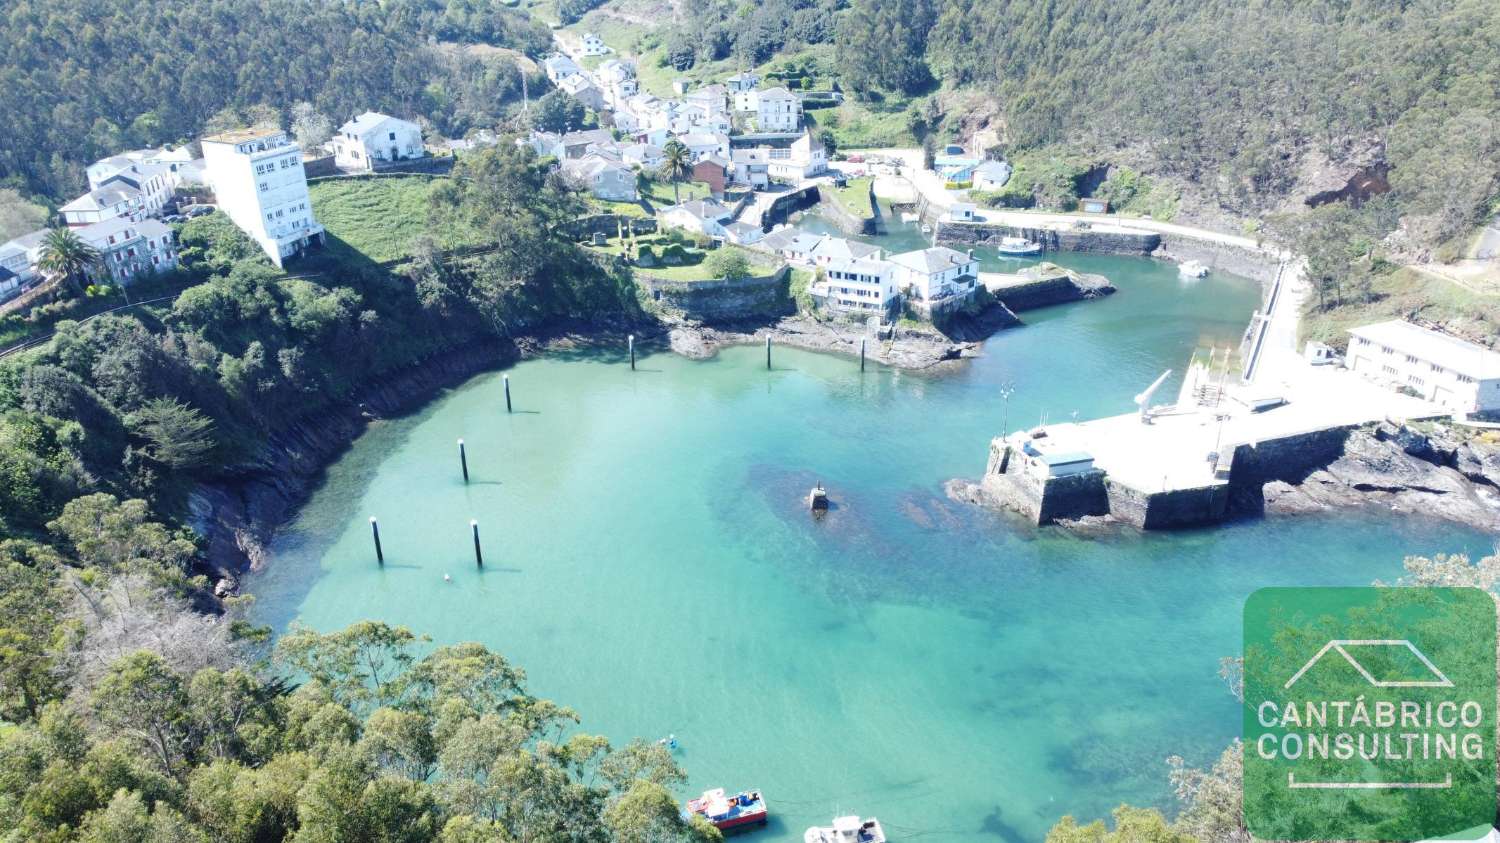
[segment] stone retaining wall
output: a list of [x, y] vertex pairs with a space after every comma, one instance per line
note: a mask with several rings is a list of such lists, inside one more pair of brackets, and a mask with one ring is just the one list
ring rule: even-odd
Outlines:
[[796, 309], [790, 293], [790, 267], [785, 266], [768, 276], [753, 276], [738, 280], [679, 281], [650, 275], [648, 271], [637, 269], [633, 275], [647, 307], [669, 317], [708, 324], [736, 322], [749, 318], [782, 316], [794, 313]]
[[1035, 524], [1040, 525], [1090, 516], [1105, 516], [1110, 510], [1105, 488], [1104, 472], [1098, 470], [1062, 477], [1040, 478], [1025, 470], [1023, 460], [1014, 457], [1010, 448], [1000, 438], [991, 442], [990, 457], [981, 486], [994, 502], [1024, 515]]
[[1018, 226], [995, 223], [959, 223], [946, 221], [937, 223], [936, 242], [945, 245], [989, 246], [998, 244], [1003, 237], [1020, 237], [1040, 243], [1046, 250], [1128, 255], [1149, 255], [1160, 246], [1161, 236], [1153, 231], [1125, 232], [1085, 229]]
[[1143, 530], [1168, 529], [1214, 523], [1225, 518], [1230, 493], [1227, 486], [1222, 484], [1203, 487], [1156, 492], [1144, 492], [1113, 481], [1106, 481], [1109, 511], [1114, 518]]
[[1273, 282], [1280, 262], [1270, 254], [1256, 250], [1174, 234], [1162, 234], [1160, 247], [1155, 256], [1180, 262], [1190, 260], [1196, 260], [1214, 269], [1245, 277], [1266, 284]]

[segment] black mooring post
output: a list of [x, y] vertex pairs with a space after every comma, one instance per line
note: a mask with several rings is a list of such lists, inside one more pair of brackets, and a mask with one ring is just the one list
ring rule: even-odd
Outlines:
[[772, 340], [770, 335], [768, 334], [766, 338], [766, 366], [767, 370], [772, 370]]
[[482, 568], [483, 564], [482, 553], [478, 521], [470, 519], [476, 563], [476, 566]]
[[860, 347], [860, 371], [864, 373], [866, 366], [866, 339], [862, 337]]
[[457, 441], [459, 451], [463, 481], [468, 484], [469, 478], [469, 474], [467, 466], [466, 451], [464, 440], [460, 438]]
[[628, 343], [630, 363], [630, 367], [632, 371], [636, 371], [636, 359], [634, 339], [634, 335], [628, 335]]
[[377, 518], [371, 515], [369, 522], [371, 527], [374, 546], [378, 564], [383, 565], [383, 554]]
[[502, 376], [503, 381], [506, 407], [508, 413], [512, 413], [512, 403], [509, 378], [507, 374]]

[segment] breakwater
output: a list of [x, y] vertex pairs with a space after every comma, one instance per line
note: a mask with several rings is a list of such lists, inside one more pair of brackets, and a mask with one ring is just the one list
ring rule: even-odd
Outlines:
[[1149, 255], [1161, 246], [1161, 235], [1150, 231], [1131, 229], [1113, 225], [1084, 223], [1071, 226], [1021, 226], [990, 222], [956, 222], [944, 220], [936, 224], [935, 239], [938, 244], [958, 246], [996, 246], [1004, 237], [1020, 237], [1039, 243], [1047, 250], [1122, 255]]
[[991, 295], [1011, 311], [1016, 312], [1106, 296], [1116, 292], [1116, 287], [1103, 275], [1079, 273], [1050, 264], [1043, 264], [1015, 274], [981, 272], [979, 278]]

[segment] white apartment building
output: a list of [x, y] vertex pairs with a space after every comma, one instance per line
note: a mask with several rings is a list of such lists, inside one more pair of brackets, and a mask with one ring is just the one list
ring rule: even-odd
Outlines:
[[826, 266], [824, 280], [812, 291], [815, 296], [820, 293], [829, 309], [872, 315], [890, 313], [898, 301], [899, 291], [895, 280], [896, 270], [891, 263], [871, 257], [854, 260], [843, 260], [834, 262]]
[[795, 185], [805, 180], [826, 172], [828, 168], [826, 150], [821, 142], [814, 142], [810, 133], [804, 133], [788, 147], [768, 147], [766, 152], [767, 160], [767, 171], [770, 179]]
[[280, 129], [244, 129], [214, 135], [201, 140], [207, 175], [220, 207], [240, 229], [257, 242], [278, 267], [288, 258], [315, 243], [322, 244], [323, 228], [314, 218], [301, 159], [301, 148]]
[[365, 112], [340, 127], [332, 140], [336, 166], [348, 170], [373, 170], [383, 163], [422, 158], [426, 155], [421, 128], [414, 123], [377, 112]]
[[1350, 369], [1370, 379], [1393, 387], [1410, 389], [1425, 399], [1458, 413], [1500, 411], [1500, 354], [1473, 343], [1400, 320], [1392, 320], [1352, 329], [1347, 358]]
[[100, 267], [90, 274], [93, 280], [125, 284], [137, 276], [174, 268], [179, 261], [172, 229], [158, 220], [148, 219], [137, 222], [121, 217], [86, 226], [77, 230], [77, 235], [100, 253]]
[[801, 99], [783, 87], [777, 87], [755, 93], [754, 108], [756, 116], [756, 127], [758, 132], [793, 132], [800, 129], [803, 111]]
[[936, 247], [893, 255], [889, 259], [896, 267], [896, 283], [899, 288], [908, 292], [918, 302], [929, 302], [957, 295], [967, 296], [974, 291], [978, 275], [978, 264], [971, 252], [965, 254], [946, 247]]

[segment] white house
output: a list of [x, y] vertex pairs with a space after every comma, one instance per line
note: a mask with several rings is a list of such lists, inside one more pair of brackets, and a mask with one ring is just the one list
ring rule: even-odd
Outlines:
[[826, 267], [823, 281], [813, 285], [812, 295], [821, 298], [830, 309], [871, 315], [891, 313], [898, 301], [899, 291], [895, 280], [896, 269], [890, 262], [867, 257], [855, 260], [842, 260], [831, 263]]
[[[128, 185], [140, 191], [142, 211], [149, 216], [159, 214], [172, 199], [173, 191], [179, 182], [177, 168], [191, 160], [179, 161], [177, 153], [163, 153], [159, 150], [137, 150], [102, 159], [91, 164], [86, 171], [91, 190], [96, 190], [113, 183]], [[171, 155], [170, 160], [163, 159], [162, 155]]]
[[691, 200], [665, 208], [658, 214], [661, 224], [670, 228], [677, 228], [714, 237], [727, 237], [725, 226], [732, 220], [732, 210], [712, 198], [700, 200]]
[[729, 77], [725, 83], [728, 90], [732, 93], [739, 93], [743, 92], [754, 91], [759, 83], [759, 76], [751, 72], [743, 72]]
[[988, 160], [975, 167], [972, 173], [973, 188], [982, 191], [992, 191], [1002, 189], [1008, 181], [1012, 173], [1011, 165], [1002, 161]]
[[756, 92], [754, 108], [756, 116], [756, 129], [761, 132], [793, 132], [800, 129], [803, 111], [801, 99], [782, 86]]
[[564, 78], [558, 85], [558, 88], [576, 99], [589, 109], [596, 111], [604, 110], [604, 94], [587, 75], [579, 74]]
[[975, 220], [975, 216], [976, 206], [971, 203], [954, 203], [950, 208], [947, 215], [949, 220], [963, 222], [971, 222]]
[[332, 140], [336, 167], [347, 170], [374, 170], [381, 164], [425, 157], [426, 153], [420, 127], [411, 122], [376, 112], [365, 112], [340, 127]]
[[971, 252], [965, 254], [946, 247], [936, 247], [893, 255], [889, 259], [897, 268], [896, 282], [899, 288], [907, 292], [917, 301], [930, 302], [956, 295], [968, 296], [974, 291], [978, 273], [978, 265]]
[[858, 241], [829, 236], [820, 239], [807, 254], [808, 261], [817, 266], [829, 266], [833, 264], [855, 261], [867, 258], [880, 259], [882, 250], [878, 247]]
[[177, 265], [178, 259], [174, 236], [171, 228], [158, 220], [146, 219], [137, 222], [121, 217], [83, 227], [77, 230], [77, 235], [100, 253], [100, 266], [89, 273], [92, 280], [125, 284], [137, 276], [170, 269]]
[[562, 55], [555, 55], [543, 60], [543, 69], [549, 80], [555, 85], [568, 76], [582, 73], [581, 68], [569, 57]]
[[813, 252], [827, 236], [805, 232], [789, 226], [784, 226], [769, 233], [763, 238], [762, 245], [766, 248], [779, 254], [790, 262], [807, 265], [814, 264]]
[[766, 234], [760, 226], [738, 221], [733, 221], [723, 224], [724, 235], [730, 242], [744, 246], [750, 245], [761, 242]]
[[824, 173], [828, 170], [826, 151], [822, 143], [813, 141], [810, 133], [804, 133], [787, 147], [768, 147], [766, 153], [768, 174], [770, 179], [795, 184]]
[[19, 291], [20, 287], [31, 283], [41, 277], [36, 266], [43, 244], [48, 232], [45, 228], [0, 244], [0, 299], [8, 298]]
[[592, 152], [609, 152], [617, 155], [617, 143], [610, 131], [603, 129], [594, 129], [571, 132], [562, 135], [550, 153], [560, 160], [581, 158]]
[[636, 184], [636, 174], [631, 168], [598, 153], [590, 153], [581, 158], [566, 160], [561, 165], [562, 172], [573, 181], [588, 190], [596, 198], [619, 202], [636, 201], [639, 197]]
[[67, 225], [74, 228], [90, 225], [117, 218], [136, 220], [145, 217], [144, 198], [139, 189], [123, 182], [116, 181], [90, 191], [62, 206], [59, 210]]
[[660, 167], [664, 160], [664, 151], [661, 147], [645, 143], [639, 143], [622, 148], [621, 153], [622, 161], [628, 164], [637, 165], [648, 170], [654, 170]]
[[611, 48], [606, 45], [600, 36], [594, 33], [585, 33], [582, 38], [582, 54], [586, 56], [598, 56], [605, 55], [611, 52]]
[[278, 267], [288, 258], [315, 243], [322, 244], [323, 228], [315, 219], [308, 194], [301, 149], [284, 131], [272, 128], [235, 130], [203, 138], [202, 145], [207, 177], [220, 207], [243, 232], [256, 241]]
[[1352, 370], [1378, 382], [1415, 391], [1423, 398], [1458, 413], [1500, 411], [1500, 354], [1473, 343], [1400, 320], [1392, 320], [1352, 329], [1347, 358]]
[[727, 135], [719, 133], [707, 133], [695, 132], [680, 136], [679, 140], [692, 154], [694, 162], [712, 156], [728, 161], [730, 157], [730, 143]]
[[731, 157], [733, 171], [732, 176], [735, 182], [745, 184], [757, 189], [763, 189], [769, 186], [769, 157], [767, 148], [752, 148], [748, 149], [733, 149]]

